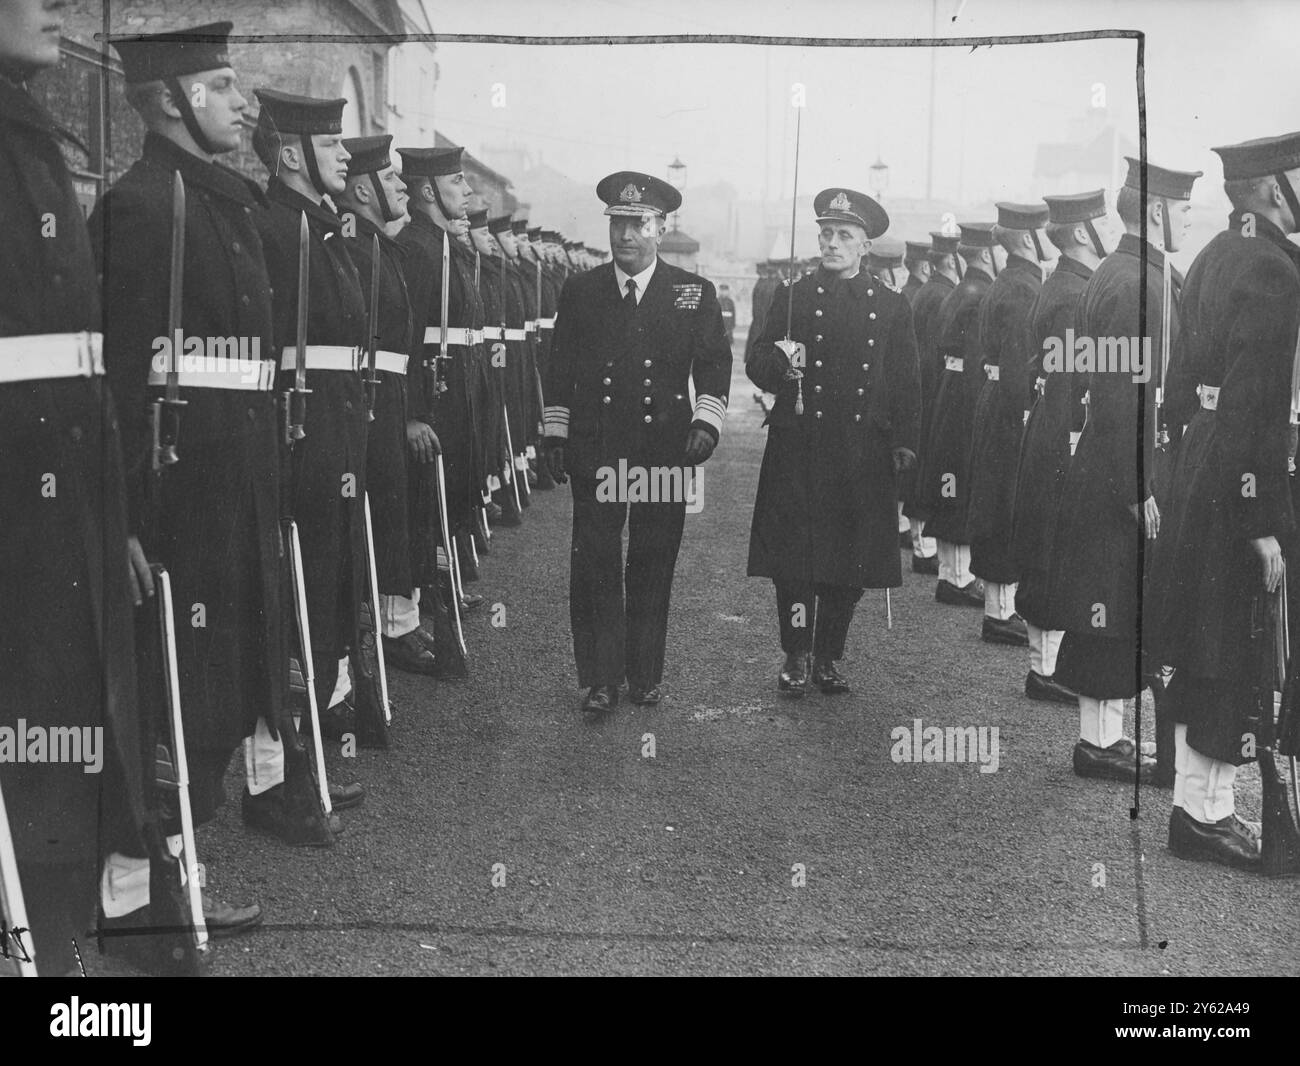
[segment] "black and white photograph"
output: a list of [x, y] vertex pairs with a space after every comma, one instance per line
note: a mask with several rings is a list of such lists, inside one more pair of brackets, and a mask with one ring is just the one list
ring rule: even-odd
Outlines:
[[[143, 1045], [181, 1023], [183, 1002], [123, 977], [607, 976], [1110, 977], [1080, 991], [1082, 1046], [1159, 1039], [1250, 1042], [1284, 1016], [1241, 977], [1300, 977], [1300, 690], [1291, 670], [1300, 413], [1300, 8], [1286, 0], [806, 0], [438, 3], [434, 0], [0, 0], [0, 975], [100, 978], [77, 995], [43, 983], [33, 1034]], [[918, 1022], [925, 985], [890, 1008]]]

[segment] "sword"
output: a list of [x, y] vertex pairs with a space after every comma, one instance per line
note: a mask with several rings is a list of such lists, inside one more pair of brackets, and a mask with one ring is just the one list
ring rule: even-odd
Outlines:
[[368, 420], [372, 422], [375, 418], [374, 411], [379, 380], [376, 365], [377, 336], [379, 325], [379, 296], [381, 261], [381, 249], [378, 233], [372, 236], [372, 268], [370, 292], [370, 303], [368, 311], [367, 374], [364, 380]]
[[38, 977], [24, 897], [19, 876], [16, 854], [2, 791], [0, 789], [0, 958], [10, 957], [10, 944], [16, 945], [12, 956], [17, 963], [19, 975], [23, 977]]
[[1172, 304], [1172, 281], [1170, 260], [1166, 252], [1162, 265], [1162, 293], [1160, 357], [1161, 361], [1159, 381], [1155, 391], [1154, 444], [1157, 449], [1163, 449], [1169, 444], [1168, 429], [1162, 424], [1160, 416], [1165, 398], [1166, 382], [1170, 357]]
[[309, 620], [300, 542], [296, 521], [289, 519], [283, 522], [291, 577], [294, 613], [299, 637], [301, 670], [307, 694], [319, 793], [323, 809], [328, 816], [332, 811], [321, 735], [320, 718], [316, 695]]
[[310, 259], [310, 233], [306, 213], [300, 212], [297, 294], [296, 353], [294, 373], [294, 387], [285, 391], [285, 443], [290, 446], [305, 437], [304, 425], [307, 395], [312, 391], [306, 387], [306, 348]]
[[376, 655], [378, 667], [381, 697], [383, 705], [385, 724], [391, 724], [392, 718], [386, 674], [386, 668], [380, 626], [378, 578], [374, 546], [373, 527], [368, 490], [364, 495], [365, 534], [369, 580], [371, 592], [371, 611], [374, 622]]
[[165, 567], [155, 563], [151, 568], [160, 594], [157, 599], [160, 636], [164, 659], [164, 674], [168, 721], [172, 742], [172, 754], [184, 856], [185, 887], [197, 949], [202, 952], [207, 949], [208, 935], [203, 913], [195, 833], [190, 794], [187, 752], [183, 726], [177, 646], [170, 575]]
[[[797, 198], [802, 108], [798, 108], [796, 120], [796, 140], [793, 181], [789, 278], [787, 284], [787, 316], [784, 342], [792, 345], [792, 315], [795, 266], [795, 229], [797, 222]], [[802, 388], [802, 371], [792, 365], [786, 376], [786, 380], [794, 380], [796, 384], [796, 394], [794, 409], [796, 415], [802, 415], [804, 411]]]
[[177, 448], [181, 408], [187, 404], [179, 395], [179, 359], [184, 345], [182, 327], [183, 282], [186, 230], [186, 197], [184, 181], [178, 170], [173, 174], [172, 221], [169, 274], [168, 333], [170, 340], [170, 358], [167, 370], [164, 397], [151, 403], [152, 439], [151, 468], [156, 471], [177, 462], [179, 457]]
[[[448, 353], [450, 262], [449, 236], [446, 230], [443, 230], [441, 261], [442, 270], [440, 300], [441, 324], [438, 360], [441, 367], [445, 368], [450, 358]], [[441, 392], [446, 390], [446, 383], [442, 381], [436, 391]]]

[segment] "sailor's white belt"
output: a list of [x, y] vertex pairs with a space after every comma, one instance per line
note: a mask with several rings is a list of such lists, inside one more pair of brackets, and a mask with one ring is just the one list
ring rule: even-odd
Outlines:
[[525, 333], [532, 333], [537, 331], [537, 324], [536, 320], [528, 320], [525, 324]]
[[25, 335], [0, 338], [0, 382], [15, 382], [74, 377], [89, 377], [103, 375], [102, 348], [102, 334], [95, 332]]
[[[235, 367], [224, 369], [182, 369], [177, 372], [177, 385], [186, 388], [200, 388], [251, 391], [272, 391], [275, 380], [275, 364], [273, 360], [260, 360], [242, 369]], [[152, 368], [147, 383], [152, 386], [166, 386], [168, 376], [166, 371]]]
[[1198, 386], [1198, 392], [1202, 409], [1213, 411], [1217, 409], [1220, 391], [1220, 387], [1208, 386], [1203, 384]]
[[945, 358], [945, 369], [957, 372], [964, 372], [964, 359], [962, 358], [949, 356]]
[[984, 368], [988, 381], [999, 381], [1000, 377], [1000, 367], [996, 365], [986, 364]]
[[[356, 371], [360, 369], [362, 354], [361, 350], [353, 347], [328, 345], [306, 345], [305, 350], [305, 361], [307, 370]], [[280, 367], [284, 370], [296, 370], [296, 347], [288, 347], [282, 353]]]
[[495, 326], [485, 326], [482, 331], [484, 340], [503, 340], [503, 328]]
[[407, 374], [408, 355], [382, 350], [375, 352], [375, 364], [377, 370], [400, 375]]
[[[446, 330], [446, 338], [448, 345], [465, 346], [481, 343], [484, 337], [484, 331], [480, 329], [474, 329], [455, 327], [451, 327]], [[440, 326], [427, 326], [424, 335], [424, 345], [436, 345], [441, 344], [443, 331]]]
[[555, 316], [550, 316], [537, 319], [538, 329], [549, 329], [554, 327], [555, 321]]
[[506, 327], [503, 331], [503, 339], [507, 341], [521, 341], [525, 340], [528, 332], [526, 328], [514, 328]]

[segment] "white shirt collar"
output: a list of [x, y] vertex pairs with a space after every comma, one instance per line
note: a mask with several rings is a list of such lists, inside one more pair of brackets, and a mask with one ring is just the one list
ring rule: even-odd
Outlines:
[[629, 275], [624, 272], [619, 265], [615, 262], [615, 271], [617, 286], [620, 297], [625, 297], [627, 281], [631, 278], [636, 284], [636, 299], [639, 304], [647, 289], [657, 265], [657, 255], [645, 270], [636, 275]]

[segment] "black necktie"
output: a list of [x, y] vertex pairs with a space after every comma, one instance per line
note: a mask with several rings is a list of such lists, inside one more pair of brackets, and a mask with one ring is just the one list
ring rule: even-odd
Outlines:
[[629, 278], [625, 284], [626, 294], [623, 299], [623, 306], [629, 313], [635, 309], [637, 305], [636, 294], [637, 285], [633, 278]]

